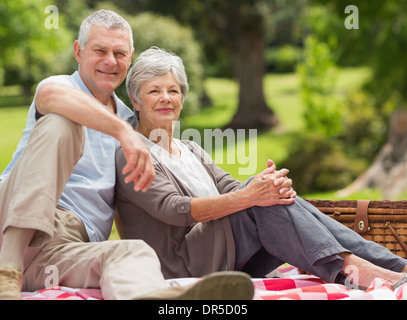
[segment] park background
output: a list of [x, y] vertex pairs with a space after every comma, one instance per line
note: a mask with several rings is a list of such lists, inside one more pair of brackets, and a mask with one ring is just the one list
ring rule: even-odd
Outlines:
[[[407, 0], [370, 1], [320, 0], [115, 0], [108, 1], [84, 0], [0, 0], [0, 173], [7, 166], [22, 134], [28, 109], [39, 80], [55, 74], [70, 74], [78, 68], [72, 50], [81, 21], [93, 10], [104, 8], [116, 11], [130, 23], [134, 32], [135, 56], [153, 45], [172, 51], [183, 58], [191, 87], [182, 113], [181, 130], [192, 128], [204, 133], [205, 129], [257, 130], [256, 172], [263, 170], [269, 158], [275, 161], [278, 168], [286, 167], [298, 193], [303, 197], [325, 199], [407, 199], [407, 55]], [[249, 176], [239, 175], [239, 163], [220, 161], [219, 165], [243, 182]], [[248, 140], [236, 142], [235, 152], [250, 152]], [[116, 92], [130, 107], [125, 90], [122, 85]], [[223, 151], [226, 159], [228, 150], [225, 142]]]

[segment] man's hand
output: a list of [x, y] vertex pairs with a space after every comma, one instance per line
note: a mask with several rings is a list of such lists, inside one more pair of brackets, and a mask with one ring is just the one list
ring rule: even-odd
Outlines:
[[151, 160], [151, 157], [149, 151], [135, 131], [130, 132], [120, 141], [127, 162], [122, 171], [123, 175], [127, 175], [124, 180], [127, 183], [134, 182], [134, 191], [147, 191], [155, 177], [155, 170]]
[[145, 192], [150, 186], [155, 176], [155, 171], [151, 160], [149, 151], [134, 130], [132, 126], [109, 111], [99, 101], [80, 90], [72, 87], [56, 83], [49, 83], [42, 86], [38, 91], [36, 98], [36, 105], [37, 111], [43, 115], [50, 113], [55, 113], [65, 117], [70, 120], [87, 127], [107, 134], [117, 139], [122, 146], [127, 163], [123, 170], [123, 174], [128, 174], [125, 179], [126, 183], [134, 182], [134, 190]]

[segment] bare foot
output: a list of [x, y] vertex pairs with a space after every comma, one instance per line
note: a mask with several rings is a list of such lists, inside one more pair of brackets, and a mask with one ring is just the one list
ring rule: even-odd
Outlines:
[[[391, 285], [393, 285], [401, 279], [404, 273], [395, 272], [375, 265], [361, 258], [349, 253], [343, 253], [339, 254], [345, 259], [344, 266], [341, 273], [347, 277], [346, 281], [350, 284], [362, 287], [367, 288], [370, 284], [375, 278], [380, 278], [384, 280]], [[407, 266], [405, 269], [407, 270]]]

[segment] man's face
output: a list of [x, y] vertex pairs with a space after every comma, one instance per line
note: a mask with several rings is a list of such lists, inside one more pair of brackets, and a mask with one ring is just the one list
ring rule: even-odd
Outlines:
[[103, 99], [110, 97], [112, 93], [124, 80], [127, 74], [128, 68], [130, 67], [133, 51], [130, 47], [130, 37], [128, 29], [109, 29], [103, 26], [98, 25], [94, 25], [90, 31], [88, 40], [84, 48], [81, 48], [76, 40], [74, 45], [75, 57], [80, 65], [79, 72], [85, 84], [95, 97], [105, 103]]

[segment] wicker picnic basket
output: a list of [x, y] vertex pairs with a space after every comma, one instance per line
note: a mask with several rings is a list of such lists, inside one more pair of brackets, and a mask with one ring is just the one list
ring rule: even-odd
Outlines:
[[385, 247], [394, 253], [404, 258], [407, 258], [407, 201], [380, 201], [358, 200], [335, 201], [325, 200], [314, 200], [306, 199], [322, 212], [357, 232], [367, 240], [371, 240]]

